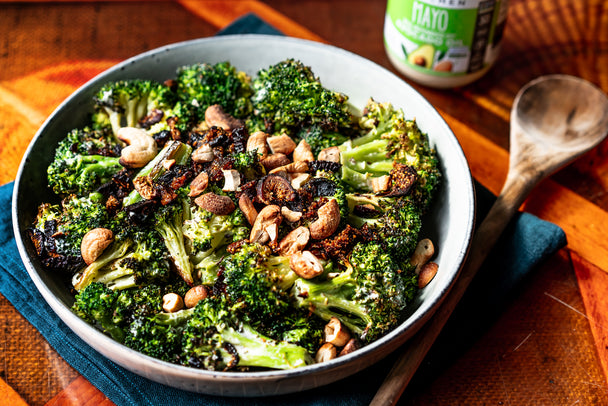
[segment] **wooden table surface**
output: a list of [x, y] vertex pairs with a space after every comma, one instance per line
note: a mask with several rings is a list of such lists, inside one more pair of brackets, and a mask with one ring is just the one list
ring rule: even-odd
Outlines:
[[[452, 365], [435, 380], [407, 390], [400, 403], [405, 405], [450, 404], [488, 404], [597, 405], [608, 404], [608, 238], [608, 141], [540, 185], [522, 208], [564, 228], [569, 244], [534, 272], [493, 325]], [[119, 61], [149, 49], [174, 42], [212, 35], [239, 16], [252, 11], [288, 35], [330, 43], [354, 52], [394, 71], [384, 53], [382, 36], [386, 0], [268, 0], [195, 1], [187, 0], [175, 2], [0, 2], [0, 184], [13, 181], [24, 150], [42, 121], [59, 103], [85, 81]], [[583, 77], [608, 92], [608, 3], [603, 0], [511, 0], [502, 53], [495, 67], [485, 77], [469, 87], [439, 91], [413, 85], [438, 109], [461, 142], [475, 178], [497, 194], [507, 173], [509, 118], [513, 97], [522, 85], [541, 74], [564, 73]], [[0, 294], [0, 404], [61, 405], [112, 404], [107, 398], [61, 359], [33, 327]]]

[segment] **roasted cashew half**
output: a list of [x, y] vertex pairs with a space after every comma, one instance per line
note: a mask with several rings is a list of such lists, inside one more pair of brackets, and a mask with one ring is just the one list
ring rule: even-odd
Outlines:
[[86, 264], [89, 265], [93, 263], [114, 240], [113, 232], [111, 230], [104, 228], [95, 228], [85, 234], [81, 242], [81, 254]]
[[340, 221], [340, 211], [336, 199], [331, 199], [320, 207], [318, 210], [318, 219], [309, 225], [312, 239], [320, 240], [326, 238], [333, 234], [338, 228]]
[[140, 168], [144, 166], [154, 158], [158, 154], [158, 150], [155, 139], [145, 131], [141, 129], [133, 127], [121, 127], [117, 133], [117, 137], [129, 145], [121, 150], [120, 165], [130, 168]]
[[252, 243], [257, 243], [264, 244], [268, 242], [275, 243], [278, 237], [278, 228], [282, 220], [281, 210], [279, 206], [275, 205], [267, 205], [259, 212], [252, 227], [249, 240]]

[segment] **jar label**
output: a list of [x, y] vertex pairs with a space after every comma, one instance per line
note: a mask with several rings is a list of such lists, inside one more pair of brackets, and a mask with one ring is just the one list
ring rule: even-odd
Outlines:
[[497, 56], [506, 19], [507, 9], [507, 0], [388, 0], [384, 32], [385, 46], [394, 58], [423, 73], [439, 76], [454, 76], [470, 74], [480, 70], [493, 63]]

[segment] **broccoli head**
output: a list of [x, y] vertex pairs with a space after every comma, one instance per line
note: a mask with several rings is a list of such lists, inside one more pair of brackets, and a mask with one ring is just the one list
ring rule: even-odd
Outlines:
[[391, 103], [378, 103], [370, 99], [359, 122], [361, 129], [361, 136], [348, 141], [341, 145], [342, 179], [355, 190], [372, 191], [372, 179], [389, 175], [397, 163], [414, 169], [416, 175], [415, 184], [410, 192], [423, 212], [427, 209], [439, 184], [441, 177], [436, 151], [431, 147], [427, 135], [421, 132], [414, 120], [405, 120], [402, 110], [394, 108]]
[[353, 249], [349, 257], [344, 270], [334, 277], [323, 280], [318, 278], [309, 280], [299, 279], [294, 283], [293, 294], [300, 306], [308, 309], [318, 316], [326, 320], [336, 317], [364, 342], [371, 342], [385, 334], [397, 325], [401, 321], [403, 309], [411, 302], [417, 289], [416, 274], [400, 267], [378, 242], [359, 242]]
[[255, 243], [247, 243], [242, 245], [238, 251], [224, 258], [219, 264], [221, 286], [232, 303], [242, 303], [241, 312], [246, 314], [248, 318], [264, 325], [270, 325], [281, 321], [283, 316], [288, 312], [290, 305], [288, 290], [293, 284], [298, 275], [289, 267], [289, 258], [273, 255], [271, 249], [267, 246]]
[[119, 161], [120, 147], [106, 131], [95, 131], [87, 127], [83, 129], [74, 129], [59, 143], [53, 160], [47, 170], [48, 183], [55, 193], [62, 195], [73, 194], [82, 195], [93, 191], [102, 184], [111, 180], [112, 176], [123, 169]]
[[[344, 94], [325, 89], [309, 67], [296, 60], [289, 59], [259, 71], [253, 82], [254, 95], [253, 100], [254, 114], [248, 126], [254, 130], [260, 130], [270, 133], [278, 133], [285, 132], [294, 137], [301, 129], [317, 125], [317, 131], [329, 134], [328, 137], [333, 140], [336, 132], [349, 129], [352, 123], [353, 116], [349, 110], [348, 97]], [[315, 142], [315, 146], [325, 142], [320, 140]], [[314, 137], [322, 137], [321, 134]]]
[[111, 335], [116, 341], [123, 342], [125, 335], [123, 328], [114, 323], [113, 319], [116, 300], [119, 293], [108, 288], [102, 283], [95, 282], [90, 284], [75, 296], [75, 301], [72, 307], [72, 311], [87, 322], [99, 325], [103, 331]]
[[95, 108], [96, 112], [93, 117], [93, 123], [96, 128], [110, 128], [115, 136], [121, 127], [148, 127], [162, 120], [166, 120], [169, 115], [164, 113], [170, 111], [176, 103], [176, 96], [171, 88], [160, 83], [148, 80], [133, 79], [107, 83], [100, 89], [94, 97]]
[[189, 121], [200, 122], [204, 120], [204, 113], [209, 106], [217, 104], [223, 108], [224, 112], [237, 118], [243, 118], [251, 113], [252, 109], [250, 98], [252, 94], [250, 77], [243, 72], [239, 71], [227, 61], [214, 64], [201, 63], [180, 67], [177, 71], [177, 92], [180, 103], [180, 109], [183, 115], [187, 116]]
[[[256, 330], [242, 318], [237, 317], [238, 309], [223, 297], [214, 296], [201, 301], [195, 307], [184, 328], [181, 360], [184, 365], [212, 370], [228, 370], [238, 368], [257, 368], [290, 369], [307, 365], [314, 362], [306, 349], [292, 343], [277, 341], [263, 335]], [[243, 304], [239, 303], [237, 307]]]
[[399, 264], [407, 263], [416, 246], [422, 224], [420, 210], [410, 197], [384, 197], [372, 194], [348, 194], [346, 197], [350, 210], [347, 222], [351, 225], [363, 231], [365, 238], [376, 242], [384, 247], [385, 251], [391, 255]]

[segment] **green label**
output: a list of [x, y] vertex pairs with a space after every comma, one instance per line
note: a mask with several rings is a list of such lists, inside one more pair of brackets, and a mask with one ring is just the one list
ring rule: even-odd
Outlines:
[[489, 48], [494, 45], [490, 38], [494, 31], [497, 15], [497, 0], [388, 0], [384, 36], [387, 48], [392, 55], [415, 69], [438, 75], [462, 75], [476, 71], [486, 66], [494, 54]]

